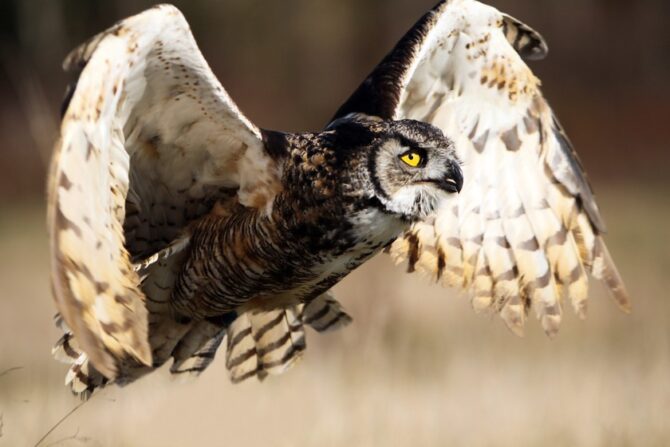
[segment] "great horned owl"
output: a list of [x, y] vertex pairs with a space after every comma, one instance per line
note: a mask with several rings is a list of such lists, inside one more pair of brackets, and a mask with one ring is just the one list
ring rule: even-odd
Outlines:
[[567, 297], [582, 317], [586, 310], [587, 274], [604, 279], [623, 310], [628, 308], [627, 293], [602, 240], [604, 225], [576, 154], [539, 89], [539, 82], [523, 60], [543, 58], [548, 48], [539, 34], [524, 24], [474, 0], [443, 0], [414, 26], [319, 133], [289, 134], [258, 129], [242, 115], [206, 64], [180, 11], [165, 4], [124, 20], [72, 52], [64, 67], [82, 70], [66, 105], [49, 181], [49, 216], [54, 294], [65, 334], [55, 347], [56, 356], [72, 363], [66, 380], [75, 392], [87, 394], [108, 382], [127, 383], [173, 359], [172, 373], [200, 373], [209, 365], [221, 343], [226, 339], [226, 362], [234, 382], [284, 371], [305, 350], [304, 324], [323, 332], [351, 321], [328, 291], [345, 275], [385, 248], [410, 271], [421, 270], [441, 283], [472, 290], [474, 309], [498, 311], [510, 329], [519, 334], [532, 307], [549, 335], [556, 334], [561, 318], [561, 298]]

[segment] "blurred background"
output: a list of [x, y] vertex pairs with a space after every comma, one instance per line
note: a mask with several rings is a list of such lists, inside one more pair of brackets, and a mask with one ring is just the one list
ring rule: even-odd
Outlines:
[[[335, 290], [356, 321], [343, 332], [309, 338], [310, 349], [297, 369], [266, 382], [232, 386], [220, 359], [195, 383], [175, 383], [164, 370], [126, 388], [107, 388], [51, 434], [44, 445], [141, 446], [213, 445], [436, 446], [670, 446], [670, 280], [670, 204], [668, 126], [670, 115], [670, 1], [660, 0], [490, 0], [493, 5], [540, 30], [550, 44], [550, 58], [531, 66], [544, 81], [544, 90], [571, 137], [589, 173], [610, 231], [607, 241], [633, 297], [634, 314], [623, 316], [601, 287], [594, 283], [589, 320], [582, 322], [568, 312], [558, 339], [548, 340], [533, 320], [524, 339], [514, 338], [497, 318], [474, 315], [466, 298], [403, 273], [382, 255], [350, 276]], [[65, 366], [52, 361], [49, 348], [59, 335], [50, 321], [55, 310], [49, 293], [44, 204], [45, 172], [57, 132], [61, 96], [69, 79], [59, 67], [69, 49], [117, 20], [153, 4], [145, 0], [0, 0], [0, 285], [0, 446], [31, 445], [78, 402], [62, 385]], [[294, 131], [319, 129], [387, 51], [436, 0], [217, 0], [175, 1], [185, 14], [206, 58], [240, 108], [260, 127]]]

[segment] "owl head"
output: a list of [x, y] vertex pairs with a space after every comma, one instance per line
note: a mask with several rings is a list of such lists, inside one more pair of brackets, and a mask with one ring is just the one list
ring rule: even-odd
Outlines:
[[411, 220], [422, 219], [436, 211], [442, 201], [452, 194], [460, 192], [463, 184], [463, 174], [452, 143], [439, 129], [427, 123], [412, 120], [390, 121], [378, 120], [363, 116], [349, 116], [346, 123], [334, 123], [334, 131], [338, 133], [343, 146], [355, 148], [356, 156], [361, 158], [358, 168], [364, 172], [371, 192], [385, 210]]

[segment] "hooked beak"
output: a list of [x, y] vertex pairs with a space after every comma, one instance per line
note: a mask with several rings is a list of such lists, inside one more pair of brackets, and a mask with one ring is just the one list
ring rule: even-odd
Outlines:
[[458, 193], [462, 190], [464, 178], [463, 173], [458, 163], [454, 162], [450, 162], [450, 164], [447, 173], [444, 177], [437, 179], [431, 179], [426, 181], [429, 183], [433, 183], [441, 189], [449, 193]]

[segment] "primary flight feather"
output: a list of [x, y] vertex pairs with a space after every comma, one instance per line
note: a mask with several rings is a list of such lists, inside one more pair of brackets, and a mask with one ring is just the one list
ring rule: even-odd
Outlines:
[[475, 310], [496, 310], [514, 332], [521, 333], [529, 309], [534, 309], [548, 335], [554, 335], [560, 322], [564, 295], [581, 316], [586, 312], [587, 274], [604, 279], [623, 309], [628, 309], [627, 293], [602, 240], [604, 225], [577, 155], [539, 90], [540, 83], [523, 60], [544, 58], [548, 49], [540, 35], [524, 24], [474, 0], [448, 0], [440, 3], [420, 20], [377, 67], [320, 133], [287, 134], [259, 129], [243, 116], [210, 70], [179, 10], [165, 4], [124, 20], [74, 51], [65, 61], [65, 69], [81, 71], [65, 110], [50, 174], [48, 216], [51, 245], [53, 290], [65, 334], [53, 349], [57, 357], [72, 363], [66, 379], [73, 391], [86, 395], [108, 382], [128, 383], [173, 359], [172, 373], [200, 373], [211, 363], [219, 346], [226, 340], [226, 363], [233, 381], [281, 373], [305, 350], [304, 324], [322, 332], [345, 325], [351, 320], [328, 290], [362, 263], [387, 247], [397, 262], [407, 261], [408, 271], [421, 270], [444, 284], [471, 290]]

